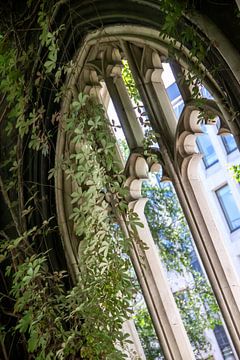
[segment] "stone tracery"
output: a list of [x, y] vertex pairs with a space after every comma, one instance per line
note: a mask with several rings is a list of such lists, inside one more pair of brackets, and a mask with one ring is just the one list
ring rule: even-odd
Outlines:
[[[152, 44], [156, 45], [154, 37], [146, 37], [146, 29], [134, 29], [132, 37], [126, 34], [126, 27], [116, 27], [103, 34], [94, 33], [80, 52], [77, 59], [77, 72], [69, 76], [69, 97], [63, 101], [62, 112], [67, 114], [72, 94], [82, 92], [95, 97], [106, 106], [111, 96], [131, 153], [128, 165], [129, 177], [128, 181], [131, 200], [130, 207], [139, 214], [141, 220], [145, 226], [144, 230], [139, 229], [139, 236], [144, 238], [151, 249], [140, 255], [145, 258], [147, 265], [146, 270], [139, 260], [139, 249], [134, 245], [132, 260], [139, 278], [155, 327], [167, 359], [191, 358], [191, 350], [184, 331], [176, 309], [174, 311], [175, 316], [174, 320], [164, 317], [162, 311], [171, 304], [173, 310], [175, 306], [169, 288], [164, 278], [160, 262], [154, 251], [154, 246], [143, 211], [146, 200], [141, 198], [141, 186], [143, 179], [147, 177], [149, 166], [138, 151], [143, 148], [143, 131], [134, 111], [121, 74], [122, 64], [122, 59], [127, 58], [138, 89], [147, 112], [153, 129], [157, 134], [161, 157], [164, 161], [164, 166], [173, 182], [186, 215], [210, 280], [237, 350], [239, 345], [237, 326], [240, 306], [238, 294], [239, 290], [238, 284], [233, 272], [225, 274], [223, 267], [231, 267], [230, 262], [226, 265], [226, 259], [221, 258], [222, 250], [214, 245], [203, 215], [203, 209], [199, 208], [191, 180], [196, 173], [196, 169], [202, 156], [196, 152], [195, 140], [202, 132], [198, 118], [199, 111], [194, 101], [188, 102], [184, 109], [178, 124], [161, 78], [162, 69], [161, 58], [166, 56], [166, 50], [161, 42], [162, 55]], [[67, 216], [72, 208], [67, 198], [74, 186], [60, 173], [57, 178], [56, 196], [58, 207], [59, 222], [62, 228], [62, 233], [70, 268], [74, 268], [78, 261], [79, 241], [74, 234]], [[64, 133], [60, 129], [57, 146], [57, 157], [69, 150]], [[204, 106], [218, 115], [222, 114], [214, 101], [206, 100]], [[159, 280], [160, 272], [164, 283], [165, 294], [160, 287]], [[219, 133], [227, 133], [226, 126], [220, 129]], [[220, 283], [220, 278], [224, 278], [227, 284]], [[226, 304], [233, 304], [230, 310]], [[201, 232], [197, 223], [201, 224]], [[169, 345], [169, 338], [173, 339]]]

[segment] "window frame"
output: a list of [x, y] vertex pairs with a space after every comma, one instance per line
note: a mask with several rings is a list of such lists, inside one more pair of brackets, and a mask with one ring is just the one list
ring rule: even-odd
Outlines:
[[223, 135], [221, 138], [223, 145], [227, 155], [231, 154], [232, 153], [236, 150], [237, 150], [237, 143], [235, 147], [236, 148], [234, 148], [230, 150], [229, 147], [229, 146], [226, 139], [227, 136], [232, 135], [230, 134], [228, 135]]
[[[206, 170], [210, 168], [214, 165], [218, 163], [219, 163], [219, 162], [218, 158], [211, 163], [209, 164], [207, 160], [206, 161], [207, 156], [204, 151], [204, 149], [200, 141], [200, 137], [197, 137], [196, 142], [196, 144], [200, 153], [203, 155], [202, 160], [204, 164]], [[209, 135], [207, 134], [203, 134], [203, 136], [205, 135]], [[213, 148], [214, 150], [214, 147]]]
[[222, 198], [219, 194], [220, 191], [226, 187], [230, 188], [228, 183], [226, 183], [220, 187], [219, 188], [215, 190], [215, 192], [218, 202], [220, 206], [226, 222], [230, 231], [230, 233], [232, 233], [240, 229], [240, 223], [235, 229], [232, 225], [232, 223], [230, 219], [226, 208], [222, 200]]

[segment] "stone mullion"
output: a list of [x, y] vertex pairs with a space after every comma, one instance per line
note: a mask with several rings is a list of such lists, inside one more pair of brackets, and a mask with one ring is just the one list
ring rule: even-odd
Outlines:
[[236, 3], [239, 10], [240, 12], [240, 0], [236, 0]]
[[[158, 335], [161, 346], [162, 346], [165, 358], [174, 360], [181, 359], [190, 359], [194, 358], [190, 343], [180, 318], [179, 322], [180, 334], [174, 334], [174, 325], [169, 318], [165, 317], [161, 312], [165, 313], [167, 308], [169, 313], [174, 312], [176, 317], [180, 316], [176, 307], [175, 301], [171, 292], [167, 278], [164, 281], [165, 286], [158, 287], [158, 282], [161, 274], [163, 280], [165, 274], [162, 274], [162, 267], [159, 256], [156, 259], [156, 250], [151, 250], [155, 248], [150, 229], [147, 236], [148, 242], [153, 256], [152, 259], [148, 249], [144, 255], [148, 265], [148, 272], [140, 263], [140, 267], [145, 275], [145, 279], [142, 287], [145, 299], [146, 299], [156, 332]], [[129, 63], [130, 68], [134, 76], [135, 82], [140, 94], [145, 107], [150, 115], [150, 120], [155, 130], [157, 128], [156, 123], [158, 123], [162, 134], [166, 133], [167, 129], [164, 123], [159, 120], [163, 118], [162, 113], [157, 117], [158, 121], [154, 121], [154, 114], [157, 110], [157, 104], [154, 104], [153, 100], [155, 95], [153, 89], [150, 94], [146, 88], [144, 82], [139, 73], [139, 70], [136, 65], [134, 57], [128, 44], [124, 42], [122, 44]], [[164, 288], [168, 289], [168, 295], [166, 298], [166, 293], [162, 294]], [[155, 260], [157, 265], [158, 270], [154, 271], [153, 269]], [[147, 228], [146, 219], [141, 218]], [[160, 148], [164, 147], [164, 144], [160, 143]], [[189, 354], [184, 353], [184, 348]], [[170, 306], [163, 307], [168, 303]], [[169, 332], [173, 332], [170, 336]], [[177, 350], [174, 353], [173, 349]], [[149, 256], [146, 255], [148, 251]], [[164, 139], [167, 140], [168, 136]]]
[[105, 77], [105, 82], [109, 93], [112, 100], [126, 139], [129, 147], [132, 150], [143, 146], [143, 132], [134, 112], [133, 105], [130, 99], [125, 85], [121, 76], [117, 75], [113, 76], [109, 76]]
[[[131, 199], [129, 203], [129, 208], [138, 214], [140, 220], [144, 227], [142, 228], [137, 226], [137, 238], [132, 239], [133, 243], [131, 255], [132, 261], [147, 305], [153, 322], [154, 327], [162, 348], [166, 360], [177, 360], [194, 359], [194, 357], [190, 343], [186, 333], [169, 284], [163, 265], [160, 260], [159, 251], [156, 246], [153, 239], [144, 213], [144, 209], [147, 199], [141, 197], [141, 186], [143, 177], [147, 166], [146, 161], [141, 157], [133, 153], [130, 162], [131, 169], [130, 171], [131, 175], [127, 183], [129, 187]], [[129, 230], [122, 221], [122, 227], [125, 228], [125, 233], [129, 236]], [[141, 244], [142, 240], [148, 248], [145, 252]]]
[[178, 135], [177, 146], [176, 150], [179, 164], [179, 171], [177, 163], [175, 168], [169, 159], [169, 164], [168, 168], [172, 169], [173, 179], [178, 196], [190, 228], [200, 256], [211, 284], [223, 316], [237, 353], [240, 357], [240, 331], [239, 327], [240, 321], [240, 287], [239, 280], [225, 246], [223, 237], [216, 225], [212, 216], [207, 197], [202, 190], [203, 186], [202, 182], [198, 175], [198, 165], [201, 160], [201, 155], [195, 153], [195, 146], [192, 142], [193, 136], [195, 139], [195, 132], [190, 129], [199, 127], [197, 114], [191, 116], [187, 121], [183, 115], [183, 123], [186, 128]]
[[[134, 45], [130, 45], [126, 42], [122, 42], [122, 46], [127, 57], [130, 68], [145, 108], [147, 110], [152, 127], [154, 131], [163, 136], [165, 142], [171, 146], [174, 142], [174, 136], [177, 126], [177, 120], [163, 83], [159, 83], [159, 77], [161, 74], [162, 70], [159, 57], [157, 53], [148, 48], [147, 47], [144, 53], [139, 53], [138, 48]], [[164, 121], [169, 114], [170, 122]], [[162, 97], [156, 96], [156, 92], [160, 92]], [[155, 81], [152, 83], [152, 74]]]
[[[169, 294], [169, 285], [163, 274], [163, 283], [161, 275], [163, 271], [162, 264], [159, 269], [157, 265], [157, 274], [152, 272], [152, 264], [158, 252], [149, 233], [148, 234], [148, 238], [141, 239], [149, 248], [145, 251], [139, 245], [139, 241], [130, 234], [130, 230], [127, 226], [128, 221], [123, 217], [118, 216], [117, 220], [126, 237], [132, 239], [132, 246], [130, 252], [131, 261], [132, 263], [145, 300], [157, 336], [164, 354], [164, 358], [167, 360], [173, 360], [180, 359], [184, 360], [184, 358], [179, 357], [179, 353], [175, 346], [173, 334], [167, 318], [166, 319], [167, 312], [160, 298], [164, 295], [165, 299], [169, 306], [169, 313], [173, 313], [172, 302], [168, 302], [168, 297], [165, 296], [167, 291], [172, 301], [172, 295]], [[136, 201], [129, 202], [129, 208], [135, 212], [136, 212]], [[144, 227], [150, 231], [146, 222], [141, 216], [140, 220], [144, 222]], [[141, 238], [141, 234], [138, 232], [139, 238]], [[148, 252], [148, 256], [146, 256], [146, 252]], [[164, 293], [163, 295], [162, 289], [164, 289]], [[159, 265], [159, 258], [157, 261]], [[176, 356], [173, 355], [177, 352]]]
[[171, 140], [174, 140], [175, 135], [177, 126], [177, 119], [173, 107], [169, 98], [164, 84], [161, 76], [162, 76], [163, 69], [159, 55], [151, 50], [148, 49], [148, 54], [144, 54], [153, 59], [151, 59], [150, 69], [146, 69], [144, 80], [145, 85], [148, 91], [152, 94], [151, 99], [154, 99], [159, 114], [164, 121], [168, 125], [169, 133], [168, 135]]
[[[163, 323], [165, 319], [161, 316], [159, 320], [159, 314], [157, 314], [157, 310], [160, 310], [160, 307], [157, 307], [155, 299], [157, 295], [155, 291], [154, 281], [149, 264], [145, 259], [146, 258], [145, 254], [139, 247], [134, 239], [132, 239], [132, 246], [130, 255], [133, 266], [139, 283], [147, 306], [149, 313], [151, 317], [154, 328], [164, 354], [166, 360], [176, 359], [172, 357], [172, 353], [171, 346], [169, 346], [169, 341], [165, 327]], [[126, 237], [130, 238], [129, 230], [126, 225], [127, 221], [123, 217], [120, 221], [118, 218], [118, 222], [124, 232]]]

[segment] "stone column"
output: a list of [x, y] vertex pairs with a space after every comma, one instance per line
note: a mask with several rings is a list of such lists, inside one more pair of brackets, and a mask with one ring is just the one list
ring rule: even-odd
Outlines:
[[[129, 186], [130, 194], [129, 208], [134, 212], [137, 213], [140, 220], [144, 227], [137, 226], [137, 239], [133, 239], [133, 244], [131, 257], [139, 281], [158, 337], [166, 360], [187, 360], [194, 359], [194, 355], [188, 338], [186, 333], [163, 267], [160, 259], [159, 252], [154, 242], [143, 210], [148, 199], [141, 196], [141, 188], [143, 180], [147, 178], [149, 169], [147, 164], [144, 158], [137, 154], [132, 154], [129, 165], [129, 177], [126, 184]], [[147, 246], [147, 250], [143, 250], [142, 243]]]

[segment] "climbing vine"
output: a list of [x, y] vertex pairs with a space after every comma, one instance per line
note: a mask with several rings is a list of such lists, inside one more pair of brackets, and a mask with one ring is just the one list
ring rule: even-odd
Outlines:
[[[103, 108], [92, 99], [80, 94], [77, 100], [72, 102], [70, 112], [62, 123], [75, 146], [76, 151], [71, 153], [70, 159], [63, 159], [62, 168], [77, 187], [71, 195], [73, 208], [70, 218], [74, 225], [76, 235], [81, 239], [81, 264], [75, 286], [68, 290], [66, 284], [67, 273], [63, 271], [50, 271], [47, 253], [38, 252], [38, 241], [45, 238], [47, 232], [53, 231], [52, 219], [43, 220], [41, 227], [34, 226], [29, 231], [22, 225], [30, 223], [34, 210], [33, 204], [35, 195], [26, 200], [19, 201], [16, 185], [22, 173], [21, 149], [25, 140], [29, 149], [40, 152], [45, 156], [49, 153], [50, 135], [44, 126], [46, 111], [39, 96], [42, 83], [54, 75], [54, 82], [58, 85], [61, 76], [68, 68], [57, 64], [59, 35], [64, 26], [51, 31], [51, 15], [46, 10], [45, 2], [40, 3], [37, 22], [40, 26], [39, 39], [41, 46], [46, 50], [42, 66], [38, 71], [35, 81], [28, 83], [28, 79], [22, 75], [21, 68], [31, 67], [31, 53], [24, 50], [19, 54], [19, 47], [15, 47], [15, 41], [8, 33], [1, 37], [0, 75], [3, 80], [0, 87], [6, 112], [4, 132], [7, 138], [17, 139], [21, 147], [17, 146], [10, 150], [6, 145], [5, 155], [9, 159], [2, 165], [1, 176], [1, 189], [15, 226], [10, 225], [17, 236], [12, 238], [8, 229], [2, 231], [1, 254], [1, 261], [6, 271], [8, 282], [1, 296], [3, 307], [7, 299], [11, 299], [11, 316], [14, 320], [12, 326], [1, 327], [1, 341], [4, 357], [8, 359], [6, 346], [13, 331], [20, 337], [25, 345], [25, 352], [31, 354], [36, 359], [72, 359], [78, 357], [84, 359], [119, 359], [126, 358], [124, 352], [128, 335], [122, 332], [122, 322], [130, 316], [131, 308], [132, 289], [129, 270], [129, 256], [130, 240], [123, 234], [117, 222], [121, 213], [126, 214], [124, 179], [116, 159], [115, 144], [109, 131]], [[7, 182], [7, 171], [14, 173], [11, 182]], [[134, 230], [134, 216], [129, 215], [128, 220]], [[34, 92], [39, 100], [32, 104]], [[50, 173], [49, 180], [55, 172], [54, 168]], [[19, 221], [22, 213], [25, 222]], [[8, 309], [3, 311], [9, 315]]]
[[[75, 151], [71, 154], [70, 159], [64, 159], [63, 166], [66, 174], [76, 185], [75, 191], [71, 194], [73, 207], [71, 218], [74, 224], [75, 233], [81, 240], [81, 267], [79, 271], [77, 284], [70, 290], [66, 292], [62, 280], [67, 275], [63, 272], [49, 273], [45, 254], [34, 254], [17, 263], [15, 270], [10, 266], [7, 270], [8, 276], [14, 271], [10, 295], [15, 299], [14, 314], [19, 317], [19, 321], [15, 328], [27, 337], [27, 348], [29, 352], [35, 354], [35, 359], [73, 358], [77, 355], [85, 359], [124, 359], [123, 351], [128, 335], [122, 333], [122, 322], [131, 315], [131, 300], [133, 293], [130, 275], [130, 264], [128, 256], [130, 247], [130, 240], [126, 238], [117, 224], [118, 218], [127, 207], [125, 199], [126, 191], [123, 186], [124, 177], [120, 172], [119, 163], [116, 159], [115, 144], [108, 127], [103, 108], [92, 99], [80, 94], [77, 100], [72, 102], [69, 115], [65, 120], [65, 131], [71, 135], [71, 141], [75, 146]], [[1, 246], [2, 260], [12, 255], [11, 251], [26, 251], [23, 242], [43, 234], [43, 230], [50, 225], [45, 221], [41, 229], [36, 228], [11, 241], [6, 240]], [[137, 223], [135, 218], [130, 215], [132, 229]], [[32, 252], [32, 246], [27, 242], [28, 252]]]
[[[69, 298], [75, 308], [70, 316], [81, 318], [85, 320], [79, 331], [86, 341], [81, 350], [82, 358], [117, 359], [123, 357], [121, 351], [116, 348], [116, 343], [124, 348], [124, 340], [128, 336], [122, 332], [122, 322], [129, 317], [131, 312], [130, 303], [133, 293], [131, 284], [129, 254], [130, 244], [118, 224], [118, 219], [127, 208], [127, 204], [125, 200], [126, 190], [123, 186], [124, 178], [120, 171], [120, 165], [117, 159], [115, 142], [109, 130], [103, 107], [97, 104], [95, 100], [80, 94], [77, 101], [72, 101], [70, 115], [66, 120], [66, 131], [72, 134], [70, 142], [75, 145], [75, 152], [70, 155], [70, 162], [66, 159], [66, 168], [65, 173], [75, 185], [75, 191], [71, 194], [73, 207], [72, 215], [70, 217], [73, 221], [76, 235], [81, 239], [80, 248], [81, 265], [79, 275], [79, 286], [74, 288], [71, 292]], [[77, 343], [72, 334], [72, 344]]]

